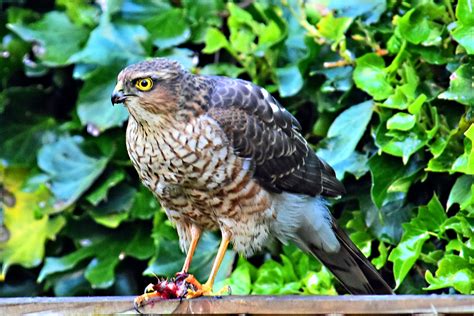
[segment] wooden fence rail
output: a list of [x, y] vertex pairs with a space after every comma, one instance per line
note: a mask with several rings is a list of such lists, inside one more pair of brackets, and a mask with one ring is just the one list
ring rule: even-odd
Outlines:
[[[338, 315], [385, 314], [447, 315], [454, 314], [474, 315], [474, 296], [464, 295], [400, 295], [398, 296], [228, 296], [221, 298], [201, 298], [183, 301], [175, 300], [157, 301], [144, 307], [140, 311], [147, 314], [189, 313], [246, 314], [315, 314]], [[0, 299], [0, 315], [39, 314], [47, 315], [82, 314], [132, 314], [137, 312], [133, 309], [133, 297], [63, 297], [59, 298], [39, 297], [32, 298], [24, 297], [20, 298], [6, 298]]]

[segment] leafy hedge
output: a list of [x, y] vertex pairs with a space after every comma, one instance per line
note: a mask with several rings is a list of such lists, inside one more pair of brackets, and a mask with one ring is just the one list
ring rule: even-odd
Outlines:
[[[356, 243], [389, 280], [392, 276], [398, 293], [474, 293], [474, 263], [473, 229], [474, 225], [474, 82], [474, 17], [472, 0], [419, 1], [293, 0], [226, 3], [222, 0], [191, 1], [86, 0], [26, 1], [13, 0], [1, 5], [0, 87], [0, 245], [2, 266], [0, 296], [37, 295], [131, 294], [140, 292], [151, 279], [141, 275], [170, 275], [179, 270], [185, 257], [178, 249], [177, 235], [150, 193], [141, 186], [127, 156], [124, 143], [125, 108], [109, 104], [118, 71], [124, 66], [154, 55], [176, 59], [196, 73], [225, 75], [251, 80], [272, 92], [302, 123], [305, 136], [320, 156], [333, 166], [349, 191], [342, 199], [332, 201], [334, 213]], [[231, 285], [234, 293], [296, 294], [335, 294], [340, 288], [326, 269], [294, 247], [275, 244], [251, 259], [238, 258], [229, 250], [218, 278]], [[209, 232], [200, 243], [192, 270], [202, 281], [206, 278], [220, 238]]]

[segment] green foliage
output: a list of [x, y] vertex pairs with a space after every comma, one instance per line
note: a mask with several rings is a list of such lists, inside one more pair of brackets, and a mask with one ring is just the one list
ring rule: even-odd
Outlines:
[[[184, 259], [175, 232], [154, 198], [140, 183], [125, 150], [124, 124], [128, 114], [122, 106], [110, 106], [110, 96], [119, 70], [127, 64], [159, 55], [177, 60], [195, 73], [245, 78], [267, 88], [302, 122], [304, 136], [322, 158], [332, 165], [349, 192], [341, 199], [331, 201], [339, 216], [338, 221], [373, 264], [392, 276], [398, 293], [474, 293], [474, 248], [473, 244], [474, 210], [474, 49], [473, 45], [474, 17], [472, 0], [448, 1], [365, 1], [341, 0], [227, 2], [223, 0], [145, 1], [131, 0], [115, 1], [58, 0], [42, 7], [22, 1], [11, 1], [0, 10], [0, 259], [2, 265], [0, 295], [120, 295], [140, 293], [149, 281], [141, 275], [171, 275], [180, 269]], [[229, 284], [235, 294], [336, 294], [340, 288], [329, 272], [314, 259], [292, 246], [271, 245], [253, 258], [235, 260], [236, 254], [231, 250], [226, 254], [216, 287]], [[219, 234], [209, 232], [203, 236], [191, 269], [204, 282], [219, 244]]]

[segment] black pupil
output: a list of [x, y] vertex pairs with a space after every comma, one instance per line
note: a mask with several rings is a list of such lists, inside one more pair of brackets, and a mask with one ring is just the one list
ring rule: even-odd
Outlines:
[[141, 86], [145, 88], [148, 87], [149, 83], [148, 80], [142, 80], [141, 82]]

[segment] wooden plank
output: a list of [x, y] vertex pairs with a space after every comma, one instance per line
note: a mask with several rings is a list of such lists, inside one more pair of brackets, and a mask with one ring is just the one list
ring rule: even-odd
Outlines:
[[[140, 311], [147, 314], [190, 313], [245, 314], [347, 314], [355, 315], [364, 314], [474, 314], [474, 296], [464, 295], [398, 295], [396, 296], [228, 296], [221, 298], [201, 298], [181, 301], [177, 300], [156, 301], [144, 307]], [[63, 297], [59, 298], [38, 297], [34, 298], [6, 298], [0, 299], [0, 315], [39, 314], [100, 314], [123, 313], [136, 313], [133, 308], [133, 297]]]

